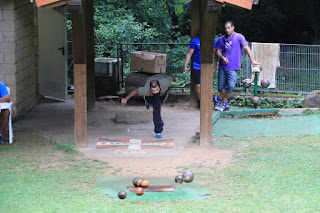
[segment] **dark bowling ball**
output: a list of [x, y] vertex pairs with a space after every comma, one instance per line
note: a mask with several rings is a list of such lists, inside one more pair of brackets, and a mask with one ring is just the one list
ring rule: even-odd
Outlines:
[[266, 88], [270, 85], [270, 81], [267, 79], [263, 79], [261, 82], [261, 86], [265, 88]]
[[140, 196], [144, 193], [144, 189], [140, 187], [137, 187], [135, 191], [135, 193], [139, 196]]
[[141, 186], [141, 182], [144, 181], [142, 179], [138, 179], [136, 182], [136, 185], [134, 186], [139, 187]]
[[251, 83], [245, 82], [243, 84], [245, 88], [250, 88], [251, 87]]
[[127, 193], [125, 191], [121, 191], [118, 193], [118, 197], [121, 199], [125, 199], [127, 197]]
[[183, 183], [183, 177], [181, 175], [177, 175], [179, 176], [176, 176], [175, 181], [177, 183], [181, 183], [179, 184]]
[[132, 182], [135, 187], [136, 185], [137, 180], [140, 180], [138, 179], [140, 178], [135, 178], [135, 180], [134, 178]]
[[255, 96], [253, 97], [252, 98], [252, 103], [259, 103], [260, 99], [259, 97]]

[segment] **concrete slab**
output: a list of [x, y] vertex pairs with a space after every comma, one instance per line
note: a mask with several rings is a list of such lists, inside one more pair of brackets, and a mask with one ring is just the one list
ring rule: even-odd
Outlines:
[[[152, 118], [152, 109], [147, 110], [144, 106], [144, 102], [138, 102], [138, 105], [129, 105], [123, 106], [117, 101], [109, 100], [111, 101], [100, 101], [96, 102], [96, 107], [88, 112], [88, 148], [78, 150], [93, 157], [131, 156], [156, 156], [175, 155], [177, 150], [183, 149], [186, 144], [194, 139], [195, 133], [200, 129], [200, 110], [191, 108], [187, 102], [167, 103], [162, 106], [162, 118], [165, 124], [163, 134], [163, 139], [173, 139], [175, 144], [175, 150], [169, 150], [100, 150], [95, 148], [99, 138], [107, 137], [108, 138], [148, 139], [155, 139], [153, 122], [135, 124], [125, 123], [117, 124], [115, 121], [117, 114], [119, 115], [128, 113], [134, 115], [138, 115]], [[74, 138], [74, 104], [73, 100], [69, 100], [62, 102], [45, 99], [31, 110], [26, 116], [14, 122], [13, 127], [15, 129], [29, 130], [43, 136], [51, 139], [59, 143], [73, 142]]]

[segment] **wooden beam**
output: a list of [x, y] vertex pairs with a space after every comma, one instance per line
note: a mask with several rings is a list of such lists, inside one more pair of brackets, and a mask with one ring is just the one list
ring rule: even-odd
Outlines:
[[254, 0], [215, 0], [215, 1], [223, 3], [225, 3], [233, 5], [244, 8], [250, 10], [252, 9], [253, 1]]
[[210, 145], [212, 141], [212, 113], [213, 102], [212, 100], [213, 92], [212, 83], [213, 85], [212, 77], [213, 79], [212, 70], [213, 55], [214, 43], [214, 39], [216, 32], [217, 18], [217, 14], [208, 12], [208, 0], [200, 0], [200, 43], [201, 65], [201, 97], [200, 120], [200, 145], [205, 146]]
[[74, 68], [74, 94], [75, 110], [74, 118], [75, 132], [75, 148], [87, 148], [87, 43], [85, 18], [86, 18], [84, 13], [71, 13], [72, 27], [73, 46]]
[[85, 12], [86, 16], [87, 36], [87, 105], [88, 109], [93, 109], [95, 106], [95, 73], [94, 60], [95, 56], [94, 47], [94, 11], [93, 0], [87, 0], [86, 3]]
[[83, 0], [68, 0], [68, 8], [69, 12], [74, 13], [81, 13], [82, 11], [82, 5], [84, 5], [83, 2]]
[[44, 8], [53, 8], [65, 5], [67, 4], [67, 0], [61, 0], [61, 1], [46, 5], [42, 6]]
[[53, 3], [61, 1], [59, 0], [36, 0], [35, 3], [36, 1], [36, 6], [39, 7], [46, 5], [52, 4]]
[[[200, 21], [199, 10], [200, 4], [198, 0], [195, 0], [191, 2], [192, 13], [191, 14], [191, 40], [197, 36], [198, 36], [200, 28]], [[192, 107], [197, 107], [198, 103], [197, 102], [198, 99], [195, 88], [195, 82], [193, 76], [194, 76], [193, 67], [193, 57], [192, 55], [191, 64], [191, 68], [190, 77], [191, 81], [190, 90], [190, 103]]]
[[75, 106], [74, 108], [75, 136], [75, 147], [78, 148], [87, 148], [87, 89], [86, 85], [87, 81], [87, 65], [85, 64], [74, 64], [74, 102]]

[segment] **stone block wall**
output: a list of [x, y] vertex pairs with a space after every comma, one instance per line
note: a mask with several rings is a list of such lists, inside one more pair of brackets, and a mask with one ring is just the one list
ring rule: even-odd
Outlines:
[[5, 0], [0, 2], [0, 81], [3, 81], [11, 91], [11, 101], [14, 102], [12, 116], [16, 117], [22, 114], [31, 108], [36, 103], [38, 95], [37, 94], [37, 87], [38, 83], [36, 65], [36, 41], [37, 33], [35, 23], [35, 11], [34, 4], [27, 0]]

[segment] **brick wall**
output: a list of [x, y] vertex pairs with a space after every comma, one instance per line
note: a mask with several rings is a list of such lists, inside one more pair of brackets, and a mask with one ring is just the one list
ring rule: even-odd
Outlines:
[[11, 90], [11, 101], [14, 102], [12, 117], [19, 116], [31, 108], [36, 103], [37, 95], [37, 83], [38, 85], [36, 66], [36, 42], [35, 9], [33, 4], [28, 0], [7, 0], [3, 1], [0, 1], [0, 80], [4, 82]]

